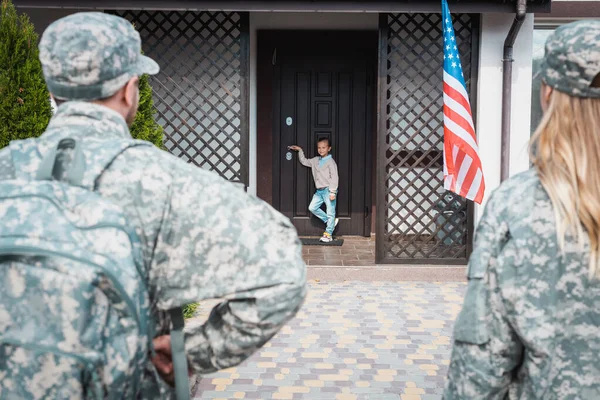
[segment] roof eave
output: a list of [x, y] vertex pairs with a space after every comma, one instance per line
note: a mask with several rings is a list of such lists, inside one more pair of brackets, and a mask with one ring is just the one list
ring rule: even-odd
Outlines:
[[[13, 0], [15, 6], [23, 8], [50, 8], [91, 9], [144, 9], [167, 10], [189, 10], [279, 12], [378, 12], [435, 12], [441, 9], [440, 0], [368, 1], [264, 1], [249, 0], [245, 1], [239, 1], [163, 0]], [[463, 13], [515, 12], [515, 2], [510, 0], [449, 0], [451, 11]], [[551, 0], [528, 0], [528, 12], [547, 13], [551, 11]]]

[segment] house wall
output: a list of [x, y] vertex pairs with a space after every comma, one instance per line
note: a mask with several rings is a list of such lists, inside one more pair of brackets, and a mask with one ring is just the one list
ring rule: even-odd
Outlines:
[[[500, 162], [502, 71], [502, 52], [503, 42], [514, 18], [513, 14], [490, 13], [482, 15], [479, 60], [479, 79], [477, 104], [473, 107], [476, 111], [477, 128], [480, 150], [486, 181], [486, 200], [500, 182]], [[250, 171], [249, 193], [256, 194], [257, 188], [257, 177], [260, 173], [257, 168], [257, 31], [261, 29], [339, 29], [376, 30], [378, 26], [378, 15], [374, 13], [294, 13], [253, 12], [250, 15], [250, 76]], [[530, 127], [532, 39], [533, 35], [533, 15], [528, 15], [515, 44], [514, 52], [512, 117], [511, 128], [511, 175], [527, 169], [529, 165], [527, 151]], [[40, 35], [50, 23], [57, 19], [78, 11], [74, 9], [20, 9], [27, 12], [37, 31]], [[482, 207], [477, 206], [475, 216], [480, 217]]]
[[[502, 75], [503, 44], [515, 15], [505, 14], [483, 14], [482, 19], [482, 32], [480, 40], [479, 77], [476, 130], [478, 134], [480, 155], [486, 183], [485, 203], [493, 190], [500, 185], [501, 155]], [[530, 135], [533, 29], [533, 14], [528, 14], [514, 46], [514, 54], [512, 94], [512, 111], [510, 145], [510, 172], [511, 176], [529, 168], [528, 143]], [[476, 221], [481, 215], [483, 206], [476, 206]]]

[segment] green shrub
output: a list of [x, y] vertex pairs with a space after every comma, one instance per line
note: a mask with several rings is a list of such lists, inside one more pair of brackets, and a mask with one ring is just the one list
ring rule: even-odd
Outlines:
[[186, 305], [183, 309], [184, 318], [187, 319], [188, 319], [194, 316], [195, 313], [199, 306], [199, 303], [191, 303], [193, 304]]
[[[0, 12], [0, 148], [7, 146], [10, 141], [40, 136], [45, 130], [52, 115], [48, 91], [44, 79], [37, 45], [39, 39], [26, 13], [19, 16], [11, 0], [2, 0]], [[144, 75], [140, 79], [140, 100], [138, 112], [131, 128], [131, 133], [134, 138], [147, 140], [163, 150], [163, 128], [154, 121], [155, 110], [152, 95], [152, 89], [149, 83], [148, 76]]]
[[163, 129], [154, 119], [154, 115], [156, 111], [152, 97], [152, 89], [149, 83], [149, 78], [147, 74], [140, 77], [139, 88], [140, 94], [139, 107], [133, 123], [130, 129], [133, 138], [149, 141], [159, 148], [164, 149], [163, 140]]
[[24, 139], [41, 135], [45, 129], [52, 115], [49, 96], [38, 55], [38, 37], [27, 15], [23, 14], [19, 15], [11, 1], [7, 0], [2, 0], [0, 11], [0, 148], [7, 146], [11, 140]]

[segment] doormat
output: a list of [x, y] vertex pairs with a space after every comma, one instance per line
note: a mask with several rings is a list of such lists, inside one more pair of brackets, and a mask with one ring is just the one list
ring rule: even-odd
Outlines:
[[344, 239], [335, 239], [331, 242], [326, 243], [319, 240], [321, 238], [300, 238], [301, 241], [304, 246], [316, 246], [314, 245], [321, 246], [342, 246], [344, 242]]

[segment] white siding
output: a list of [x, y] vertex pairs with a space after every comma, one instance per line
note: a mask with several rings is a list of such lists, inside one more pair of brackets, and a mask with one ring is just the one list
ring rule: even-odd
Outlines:
[[[500, 185], [501, 156], [500, 152], [501, 144], [502, 86], [502, 68], [503, 44], [514, 18], [512, 14], [483, 14], [482, 19], [482, 33], [480, 42], [479, 79], [477, 103], [477, 130], [479, 141], [479, 146], [486, 182], [485, 202], [493, 190]], [[513, 57], [515, 61], [513, 65], [511, 140], [510, 174], [513, 175], [529, 168], [528, 143], [530, 136], [530, 122], [532, 63], [533, 15], [529, 14], [526, 19], [516, 40]], [[482, 207], [477, 207], [476, 213], [477, 220], [481, 215]]]

